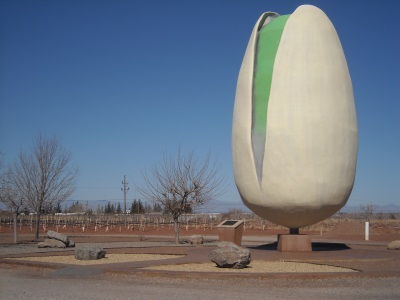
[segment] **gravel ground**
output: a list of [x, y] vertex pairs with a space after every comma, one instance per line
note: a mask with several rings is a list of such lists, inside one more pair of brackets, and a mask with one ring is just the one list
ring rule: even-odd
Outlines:
[[309, 273], [320, 272], [358, 272], [353, 270], [345, 268], [331, 266], [306, 263], [291, 262], [281, 261], [277, 262], [265, 261], [252, 261], [250, 265], [243, 269], [217, 268], [214, 263], [191, 264], [169, 265], [163, 265], [148, 267], [143, 269], [168, 271], [205, 272], [229, 272], [252, 273], [282, 273], [305, 272]]
[[[243, 269], [218, 268], [214, 263], [171, 264], [165, 265], [160, 265], [143, 268], [150, 270], [174, 271], [193, 272], [229, 272], [252, 273], [281, 273], [306, 272], [310, 273], [319, 272], [358, 272], [351, 269], [325, 265], [304, 263], [289, 261], [265, 261], [253, 260], [249, 266]], [[77, 265], [94, 265], [99, 264], [122, 263], [146, 261], [151, 261], [184, 257], [180, 255], [138, 254], [107, 254], [105, 258], [96, 260], [83, 261], [75, 259], [74, 255], [62, 256], [49, 256], [35, 257], [13, 258], [13, 260], [24, 261], [29, 261], [45, 263], [57, 263]]]
[[343, 300], [354, 299], [372, 300], [377, 299], [400, 299], [399, 278], [335, 278], [327, 280], [312, 280], [264, 279], [252, 278], [248, 279], [224, 277], [208, 279], [194, 280], [190, 278], [143, 278], [138, 276], [114, 274], [103, 276], [89, 277], [84, 279], [72, 277], [67, 279], [50, 277], [29, 268], [11, 266], [0, 273], [0, 299], [53, 299], [64, 300], [94, 299], [98, 300], [107, 299], [189, 299], [193, 300], [222, 299], [236, 300], [247, 299], [294, 299], [298, 300], [329, 299], [339, 299]]

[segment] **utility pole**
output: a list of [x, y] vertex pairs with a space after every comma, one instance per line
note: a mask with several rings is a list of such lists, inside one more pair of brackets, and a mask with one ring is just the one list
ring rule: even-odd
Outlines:
[[86, 201], [85, 216], [85, 227], [88, 227], [88, 201]]
[[127, 187], [128, 183], [126, 181], [126, 175], [124, 175], [124, 180], [122, 182], [123, 186], [124, 187], [120, 189], [124, 192], [124, 214], [126, 214], [126, 195], [129, 189], [129, 187]]

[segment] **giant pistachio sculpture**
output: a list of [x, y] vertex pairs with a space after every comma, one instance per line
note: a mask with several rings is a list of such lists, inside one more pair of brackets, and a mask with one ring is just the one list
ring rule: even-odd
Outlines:
[[324, 12], [313, 6], [305, 5], [297, 8], [293, 14], [282, 16], [269, 12], [262, 15], [255, 25], [246, 50], [238, 78], [233, 119], [232, 143], [234, 174], [237, 187], [243, 202], [258, 215], [276, 223], [292, 228], [298, 228], [312, 224], [329, 217], [346, 204], [354, 185], [357, 155], [358, 132], [352, 85], [344, 53], [341, 44], [334, 27]]

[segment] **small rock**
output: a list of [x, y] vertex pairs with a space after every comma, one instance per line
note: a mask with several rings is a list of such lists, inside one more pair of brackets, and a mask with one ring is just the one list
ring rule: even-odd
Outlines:
[[38, 243], [38, 248], [66, 248], [66, 244], [61, 241], [53, 239], [45, 239], [45, 241], [43, 242]]
[[95, 260], [100, 259], [105, 257], [106, 253], [106, 251], [102, 248], [98, 247], [82, 246], [84, 247], [79, 247], [75, 248], [74, 253], [75, 259], [80, 260]]
[[400, 240], [397, 240], [390, 242], [387, 247], [388, 250], [400, 250]]
[[203, 236], [199, 235], [192, 235], [189, 240], [190, 244], [194, 245], [203, 244], [204, 240], [203, 241]]
[[69, 245], [69, 238], [67, 236], [57, 232], [49, 230], [47, 233], [47, 236], [51, 239], [53, 239], [61, 241], [67, 245]]
[[69, 240], [69, 242], [68, 247], [72, 248], [75, 247], [75, 242], [73, 240]]
[[251, 260], [251, 254], [249, 250], [245, 248], [240, 247], [233, 243], [224, 241], [217, 244], [218, 248], [210, 252], [208, 256], [210, 260], [217, 264], [218, 267], [223, 268], [228, 268], [241, 269], [250, 264]]

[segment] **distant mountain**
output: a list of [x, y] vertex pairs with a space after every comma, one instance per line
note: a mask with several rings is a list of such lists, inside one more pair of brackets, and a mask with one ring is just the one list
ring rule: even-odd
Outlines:
[[215, 200], [212, 200], [211, 202], [203, 206], [198, 209], [199, 212], [206, 212], [221, 213], [225, 213], [229, 211], [234, 209], [241, 210], [244, 212], [251, 212], [241, 201], [235, 202]]
[[391, 204], [386, 204], [388, 205], [383, 205], [379, 207], [376, 208], [376, 211], [380, 212], [382, 209], [382, 212], [389, 212], [396, 213], [400, 213], [400, 207], [399, 205]]
[[[395, 204], [391, 204], [379, 205], [372, 204], [373, 210], [373, 212], [376, 213], [381, 213], [379, 212], [386, 213], [400, 213], [400, 206]], [[363, 212], [362, 206], [363, 207], [367, 206], [367, 204], [362, 204], [364, 205], [354, 206], [355, 205], [351, 206], [346, 205], [345, 207], [341, 209], [341, 212], [348, 213], [354, 213]]]
[[[252, 212], [240, 201], [236, 202], [222, 201], [214, 200], [205, 206], [199, 209], [202, 212], [219, 212], [223, 213], [228, 211], [232, 209], [239, 209], [245, 212]], [[392, 204], [386, 204], [384, 205], [373, 205], [373, 213], [400, 213], [400, 205]], [[339, 211], [346, 213], [354, 213], [363, 212], [361, 205], [357, 206], [353, 205], [347, 205]]]
[[[212, 200], [207, 204], [197, 209], [198, 212], [207, 212], [224, 213], [230, 210], [235, 209], [243, 210], [245, 212], [252, 212], [240, 201], [228, 201]], [[373, 213], [400, 213], [400, 205], [395, 204], [391, 204], [377, 205], [373, 204]], [[117, 204], [118, 202], [123, 206], [123, 200], [92, 200], [88, 201], [89, 207], [96, 211], [98, 205], [104, 206], [109, 202], [112, 204]], [[347, 205], [340, 210], [340, 211], [344, 213], [353, 213], [362, 212], [361, 205]], [[127, 208], [131, 208], [132, 200], [127, 200]], [[63, 205], [70, 204], [67, 200]], [[81, 201], [77, 200], [81, 203], [86, 203], [86, 201]], [[365, 206], [368, 204], [362, 204]]]

